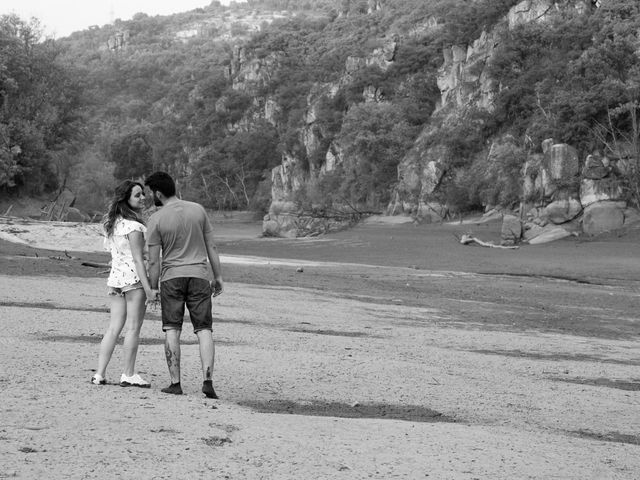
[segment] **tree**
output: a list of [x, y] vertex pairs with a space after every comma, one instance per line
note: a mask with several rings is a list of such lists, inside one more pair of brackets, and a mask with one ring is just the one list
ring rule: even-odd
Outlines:
[[114, 177], [119, 180], [140, 178], [152, 171], [153, 163], [153, 150], [147, 138], [146, 134], [140, 132], [136, 132], [127, 135], [115, 142], [111, 151], [111, 161], [115, 164]]
[[337, 140], [343, 149], [345, 177], [341, 186], [345, 199], [355, 204], [362, 204], [375, 208], [389, 202], [392, 186], [396, 180], [398, 163], [412, 144], [416, 131], [406, 122], [403, 114], [397, 106], [387, 103], [367, 103], [353, 106], [347, 113]]
[[28, 23], [14, 15], [2, 15], [0, 19], [0, 149], [0, 188], [24, 188], [37, 193], [56, 188], [60, 177], [67, 171], [66, 156], [61, 153], [74, 138], [79, 128], [78, 110], [80, 102], [80, 90], [71, 68], [60, 61], [60, 51], [53, 41], [39, 42], [40, 35], [39, 24], [35, 19]]
[[246, 132], [242, 131], [213, 142], [207, 147], [202, 149], [196, 162], [191, 176], [194, 184], [200, 187], [199, 193], [204, 196], [207, 204], [220, 208], [232, 209], [247, 208], [253, 203], [253, 199], [263, 178], [277, 163], [280, 159], [277, 134], [272, 126], [265, 122], [254, 126], [252, 130]]

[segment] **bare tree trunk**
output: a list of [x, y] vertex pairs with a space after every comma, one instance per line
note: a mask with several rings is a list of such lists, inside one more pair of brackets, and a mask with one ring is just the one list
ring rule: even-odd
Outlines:
[[245, 199], [246, 205], [248, 208], [250, 201], [247, 192], [245, 181], [245, 177], [246, 177], [243, 166], [241, 169], [241, 175], [236, 173], [236, 177], [240, 183], [240, 184], [242, 188], [242, 192]]
[[222, 178], [220, 175], [216, 174], [216, 177], [227, 187], [228, 191], [233, 199], [234, 199], [235, 203], [238, 204], [238, 201], [236, 193], [233, 190], [230, 184], [228, 177], [226, 177]]
[[211, 194], [210, 194], [208, 185], [206, 180], [204, 174], [201, 173], [201, 179], [203, 184], [205, 196], [206, 196], [207, 200], [211, 202], [213, 200]]

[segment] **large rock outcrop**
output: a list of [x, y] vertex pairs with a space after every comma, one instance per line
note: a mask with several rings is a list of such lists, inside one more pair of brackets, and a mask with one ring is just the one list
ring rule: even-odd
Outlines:
[[[300, 205], [295, 201], [298, 192], [305, 188], [313, 188], [322, 176], [332, 171], [344, 161], [341, 146], [328, 140], [332, 137], [324, 129], [319, 119], [322, 102], [333, 99], [344, 85], [348, 85], [360, 70], [369, 67], [376, 67], [383, 71], [387, 70], [393, 62], [397, 46], [397, 40], [394, 36], [384, 41], [381, 47], [376, 49], [367, 57], [347, 57], [345, 64], [345, 74], [337, 82], [314, 85], [307, 97], [307, 103], [303, 118], [303, 123], [299, 131], [299, 142], [304, 150], [303, 159], [292, 152], [285, 152], [282, 163], [272, 170], [272, 201], [269, 211], [264, 217], [263, 228], [264, 235], [293, 237], [341, 228], [353, 221], [347, 216], [343, 221], [339, 218], [314, 217], [305, 211], [301, 211]], [[363, 101], [380, 102], [384, 101], [382, 92], [374, 85], [366, 85], [362, 91]], [[312, 159], [321, 159], [320, 163]]]
[[493, 100], [498, 87], [498, 82], [490, 77], [486, 72], [487, 63], [492, 55], [498, 39], [492, 34], [483, 32], [480, 38], [475, 41], [469, 46], [454, 46], [445, 48], [443, 52], [444, 62], [439, 71], [437, 85], [441, 92], [441, 101], [439, 109], [449, 107], [455, 109], [474, 106], [488, 110], [493, 110]]
[[443, 160], [448, 153], [443, 145], [436, 148], [429, 147], [431, 136], [437, 133], [435, 129], [428, 129], [423, 132], [398, 168], [398, 186], [395, 190], [387, 211], [390, 215], [408, 214], [427, 222], [441, 221], [445, 214], [445, 206], [431, 198], [441, 181], [444, 173]]
[[582, 232], [588, 235], [593, 235], [622, 228], [632, 216], [627, 212], [627, 204], [624, 200], [624, 185], [626, 181], [624, 170], [617, 163], [626, 164], [628, 159], [616, 153], [617, 160], [612, 160], [597, 153], [589, 155], [581, 162], [575, 149], [565, 144], [556, 144], [550, 139], [543, 142], [543, 156], [531, 155], [523, 170], [523, 201], [521, 211], [528, 224], [529, 234], [524, 236], [530, 240], [543, 232], [533, 226], [544, 227], [548, 225], [561, 228], [566, 225], [569, 231], [575, 231], [575, 222], [579, 222]]
[[[581, 225], [586, 234], [596, 234], [602, 231], [618, 228], [624, 224], [626, 203], [622, 202], [622, 178], [620, 174], [625, 162], [621, 160], [615, 168], [611, 160], [594, 153], [582, 161], [574, 147], [547, 139], [541, 146], [542, 153], [529, 153], [522, 172], [522, 202], [519, 215], [526, 223], [525, 237], [534, 233], [543, 234], [548, 225], [575, 233], [576, 224]], [[489, 113], [493, 110], [495, 97], [500, 87], [499, 82], [488, 74], [488, 68], [500, 39], [497, 29], [483, 34], [469, 46], [452, 46], [443, 51], [444, 62], [439, 72], [437, 83], [441, 93], [441, 99], [433, 119], [416, 142], [413, 148], [402, 160], [398, 168], [398, 182], [387, 213], [411, 215], [419, 220], [433, 221], [435, 208], [432, 208], [446, 167], [449, 153], [446, 148], [429, 140], [438, 133], [436, 125], [444, 125], [469, 110], [483, 110]], [[563, 1], [545, 0], [525, 0], [512, 7], [502, 22], [506, 28], [513, 29], [523, 24], [547, 22], [567, 9], [576, 9], [581, 12], [594, 8], [593, 2], [586, 0]], [[437, 212], [450, 212], [450, 206], [438, 204]], [[486, 153], [485, 164], [492, 165], [491, 148]], [[437, 28], [437, 21], [423, 28]], [[556, 232], [549, 237], [559, 238], [564, 235]], [[607, 212], [611, 212], [611, 219], [605, 221]]]

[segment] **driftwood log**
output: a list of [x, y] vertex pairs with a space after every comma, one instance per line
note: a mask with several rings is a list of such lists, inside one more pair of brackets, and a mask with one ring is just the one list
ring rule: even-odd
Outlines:
[[460, 243], [465, 245], [474, 244], [474, 243], [484, 247], [496, 248], [505, 249], [518, 249], [518, 246], [509, 246], [497, 245], [490, 242], [485, 242], [478, 239], [477, 238], [467, 234], [463, 234], [459, 239]]

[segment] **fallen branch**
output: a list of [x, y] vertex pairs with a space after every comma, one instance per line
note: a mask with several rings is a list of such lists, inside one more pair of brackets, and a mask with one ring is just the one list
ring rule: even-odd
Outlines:
[[460, 243], [464, 245], [469, 245], [467, 244], [475, 243], [481, 246], [486, 247], [494, 248], [509, 249], [518, 249], [518, 246], [510, 246], [496, 245], [492, 243], [482, 241], [470, 235], [464, 234], [460, 238]]

